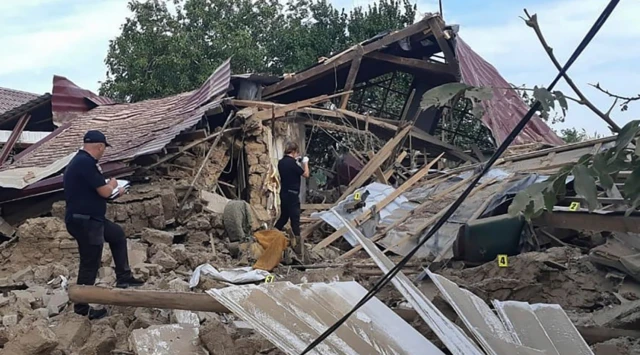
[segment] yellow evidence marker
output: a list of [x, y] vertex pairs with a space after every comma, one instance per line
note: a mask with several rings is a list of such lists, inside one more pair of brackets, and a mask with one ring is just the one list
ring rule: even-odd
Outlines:
[[498, 257], [498, 266], [501, 267], [508, 267], [508, 256], [504, 254], [499, 254]]
[[275, 278], [274, 275], [270, 274], [265, 278], [265, 283], [271, 283], [273, 282]]
[[569, 207], [569, 210], [572, 211], [576, 211], [580, 209], [580, 203], [578, 202], [572, 202]]

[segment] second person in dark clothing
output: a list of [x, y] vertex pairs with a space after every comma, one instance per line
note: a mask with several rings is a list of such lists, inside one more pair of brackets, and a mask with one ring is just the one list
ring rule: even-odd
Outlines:
[[309, 171], [308, 157], [300, 158], [298, 144], [294, 142], [286, 142], [284, 156], [278, 163], [278, 167], [281, 183], [280, 197], [281, 201], [281, 209], [280, 216], [274, 227], [282, 231], [286, 223], [290, 221], [292, 231], [298, 244], [298, 250], [302, 251], [300, 236], [300, 217], [301, 209], [299, 196], [301, 183], [301, 177], [308, 178], [310, 174]]

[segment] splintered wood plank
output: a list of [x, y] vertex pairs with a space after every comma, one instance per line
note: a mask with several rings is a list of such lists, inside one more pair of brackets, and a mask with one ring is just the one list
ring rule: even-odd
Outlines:
[[[426, 165], [403, 184], [386, 197], [373, 208], [377, 211], [380, 211], [419, 181], [428, 174], [430, 168], [444, 155], [442, 154]], [[329, 245], [344, 235], [349, 229], [345, 227], [342, 227], [316, 245], [313, 250], [317, 251]], [[355, 219], [356, 225], [360, 225], [370, 219], [372, 215], [371, 213], [371, 209], [368, 209]]]

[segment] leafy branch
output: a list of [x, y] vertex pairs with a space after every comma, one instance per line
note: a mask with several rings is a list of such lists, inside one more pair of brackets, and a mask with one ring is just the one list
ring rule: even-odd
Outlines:
[[523, 191], [517, 194], [509, 208], [509, 214], [514, 215], [523, 214], [528, 219], [535, 218], [545, 211], [552, 211], [554, 206], [566, 196], [566, 189], [567, 179], [572, 175], [575, 193], [585, 199], [589, 211], [593, 211], [598, 208], [597, 182], [602, 189], [610, 191], [614, 188], [616, 176], [622, 171], [632, 171], [624, 184], [624, 197], [630, 206], [627, 211], [627, 215], [636, 210], [640, 203], [640, 140], [635, 138], [640, 134], [640, 119], [628, 123], [620, 130], [613, 147], [596, 154], [588, 154], [581, 157], [576, 163], [564, 166], [554, 175], [542, 182], [533, 184]]
[[551, 112], [557, 108], [561, 110], [562, 117], [560, 120], [564, 118], [568, 109], [568, 98], [560, 91], [555, 91], [551, 92], [545, 88], [536, 86], [533, 89], [512, 87], [508, 88], [482, 87], [476, 87], [461, 83], [449, 83], [433, 88], [425, 93], [421, 101], [421, 108], [424, 110], [433, 107], [453, 107], [456, 101], [463, 99], [469, 99], [472, 105], [471, 113], [476, 119], [481, 119], [483, 115], [483, 107], [479, 104], [485, 100], [490, 100], [493, 96], [493, 89], [521, 91], [520, 90], [532, 91], [531, 98], [527, 95], [523, 97], [528, 100], [541, 102], [541, 109], [537, 112], [543, 119], [547, 120]]

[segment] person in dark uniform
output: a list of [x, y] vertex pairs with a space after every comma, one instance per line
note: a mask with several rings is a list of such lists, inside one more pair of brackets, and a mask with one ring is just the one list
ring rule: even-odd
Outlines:
[[[295, 238], [300, 244], [300, 217], [301, 209], [299, 197], [301, 181], [301, 177], [308, 178], [309, 174], [308, 157], [300, 158], [298, 145], [294, 142], [287, 142], [285, 146], [285, 154], [278, 164], [278, 169], [281, 181], [280, 200], [281, 198], [281, 209], [280, 216], [274, 227], [282, 231], [286, 223], [290, 220], [291, 228]], [[298, 249], [301, 250], [301, 244]]]
[[[78, 285], [94, 285], [101, 262], [104, 242], [108, 243], [114, 260], [117, 280], [116, 286], [122, 288], [144, 284], [133, 277], [129, 265], [126, 237], [123, 228], [105, 218], [107, 201], [116, 192], [118, 197], [124, 193], [115, 179], [105, 180], [98, 162], [109, 145], [104, 134], [99, 131], [92, 130], [85, 133], [83, 148], [78, 151], [67, 167], [63, 175], [64, 192], [66, 203], [65, 221], [67, 230], [76, 241], [78, 245], [80, 260], [77, 282]], [[96, 319], [104, 317], [107, 313], [106, 309], [92, 309], [86, 304], [74, 304], [74, 312], [81, 315], [88, 315], [90, 319]]]

